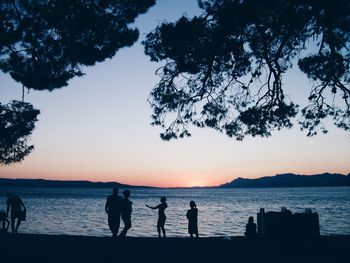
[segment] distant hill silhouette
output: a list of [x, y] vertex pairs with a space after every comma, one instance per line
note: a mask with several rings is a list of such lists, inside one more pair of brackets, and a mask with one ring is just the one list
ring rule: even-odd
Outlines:
[[33, 179], [16, 179], [0, 178], [0, 187], [30, 187], [53, 188], [57, 188], [55, 187], [64, 188], [152, 188], [148, 186], [134, 186], [120, 183], [116, 182], [102, 182], [80, 181], [65, 181], [55, 180]]
[[278, 174], [274, 176], [268, 176], [254, 179], [238, 178], [228, 183], [220, 185], [219, 188], [251, 188], [274, 187], [312, 187], [335, 186], [350, 186], [350, 172], [348, 175], [327, 173], [311, 175], [301, 175], [290, 173], [283, 174]]
[[347, 175], [348, 181], [345, 185], [348, 186], [350, 186], [350, 173]]
[[[278, 174], [274, 176], [268, 176], [254, 179], [240, 178], [240, 177], [228, 183], [216, 187], [211, 186], [197, 187], [169, 187], [172, 188], [247, 188], [278, 187], [311, 187], [334, 186], [350, 186], [350, 172], [348, 175], [327, 173], [312, 175], [301, 175], [290, 173], [283, 174]], [[138, 186], [123, 184], [116, 182], [102, 182], [80, 181], [47, 180], [43, 179], [20, 179], [0, 178], [0, 187], [27, 187], [50, 188], [116, 188], [157, 188], [159, 187], [145, 186]]]

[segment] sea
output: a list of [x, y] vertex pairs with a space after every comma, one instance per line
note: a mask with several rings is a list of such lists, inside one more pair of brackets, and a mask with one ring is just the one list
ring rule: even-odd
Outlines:
[[[133, 203], [132, 220], [132, 228], [128, 231], [128, 236], [141, 237], [153, 237], [157, 236], [156, 226], [157, 222], [157, 211], [146, 208], [146, 204], [153, 206], [159, 204], [159, 199], [164, 195], [167, 199], [168, 207], [165, 211], [167, 217], [165, 227], [168, 237], [188, 237], [186, 213], [191, 200], [196, 202], [198, 210], [198, 220], [199, 236], [204, 237], [210, 237], [217, 236], [224, 237], [244, 235], [245, 228], [249, 215], [255, 218], [261, 207], [268, 211], [280, 211], [283, 206], [293, 212], [304, 212], [307, 208], [319, 214], [320, 230], [322, 235], [350, 235], [350, 187], [314, 187], [312, 188], [273, 188], [227, 189], [188, 188], [184, 189], [131, 189], [131, 195], [130, 199]], [[0, 187], [0, 210], [6, 210], [6, 192], [12, 192], [19, 195], [27, 208], [27, 218], [20, 227], [19, 233], [97, 236], [111, 236], [107, 223], [107, 216], [104, 209], [107, 196], [111, 193], [111, 189], [35, 188], [16, 188]]]

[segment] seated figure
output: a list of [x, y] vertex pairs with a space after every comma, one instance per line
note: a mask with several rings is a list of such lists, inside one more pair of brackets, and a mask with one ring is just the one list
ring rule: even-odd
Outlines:
[[7, 217], [7, 213], [3, 211], [0, 211], [0, 226], [1, 224], [0, 232], [7, 232], [7, 231], [9, 227], [10, 222]]
[[254, 219], [251, 215], [251, 217], [249, 217], [248, 222], [246, 225], [246, 229], [245, 236], [248, 238], [255, 238], [257, 235], [256, 228], [256, 224], [254, 223]]

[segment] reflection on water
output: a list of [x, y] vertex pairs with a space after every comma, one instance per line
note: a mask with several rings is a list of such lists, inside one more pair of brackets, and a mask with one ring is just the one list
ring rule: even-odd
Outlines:
[[[257, 189], [133, 189], [131, 198], [133, 202], [132, 227], [127, 235], [134, 236], [157, 236], [156, 226], [157, 220], [157, 214], [146, 208], [145, 204], [158, 204], [160, 196], [166, 196], [168, 205], [166, 211], [167, 219], [166, 224], [167, 236], [187, 236], [187, 225], [186, 212], [189, 208], [189, 200], [195, 200], [199, 211], [199, 230], [200, 236], [208, 236], [243, 235], [245, 225], [249, 216], [253, 215], [255, 217], [260, 208], [264, 207], [266, 211], [274, 210], [278, 212], [282, 206], [286, 207], [294, 212], [302, 212], [306, 208], [310, 208], [319, 213], [320, 219], [321, 234], [350, 234], [350, 188], [342, 187], [328, 187], [326, 188], [291, 188]], [[20, 227], [20, 232], [27, 233], [61, 234], [80, 235], [103, 236], [110, 235], [107, 223], [107, 216], [104, 211], [105, 200], [110, 191], [109, 189], [67, 189], [11, 188], [0, 187], [0, 210], [5, 210], [5, 194], [10, 191], [20, 194], [27, 208], [27, 221]]]

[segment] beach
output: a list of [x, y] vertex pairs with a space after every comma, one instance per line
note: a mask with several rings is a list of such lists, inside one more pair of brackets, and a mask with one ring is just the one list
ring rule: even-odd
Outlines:
[[201, 238], [197, 239], [183, 238], [168, 238], [164, 239], [132, 237], [124, 239], [113, 239], [109, 237], [97, 237], [56, 235], [22, 234], [14, 235], [4, 234], [0, 235], [1, 262], [87, 262], [205, 262], [346, 262], [350, 245], [350, 235], [322, 236], [317, 241], [291, 241], [262, 243], [258, 240], [251, 241], [241, 236], [226, 238]]

